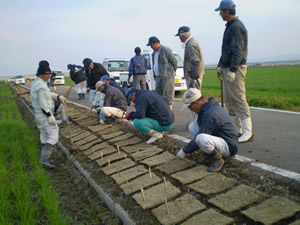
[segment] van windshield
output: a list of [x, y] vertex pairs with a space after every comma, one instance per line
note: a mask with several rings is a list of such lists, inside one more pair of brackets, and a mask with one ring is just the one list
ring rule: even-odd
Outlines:
[[63, 76], [63, 75], [62, 71], [54, 71], [56, 74], [56, 76]]
[[17, 79], [25, 78], [24, 77], [23, 75], [19, 75], [19, 76], [14, 77]]
[[128, 71], [129, 67], [129, 61], [111, 61], [109, 62], [108, 63], [108, 71], [111, 72], [116, 71], [120, 71], [125, 72], [123, 71]]
[[178, 68], [183, 68], [183, 62], [180, 56], [181, 55], [175, 54], [174, 54], [178, 62]]

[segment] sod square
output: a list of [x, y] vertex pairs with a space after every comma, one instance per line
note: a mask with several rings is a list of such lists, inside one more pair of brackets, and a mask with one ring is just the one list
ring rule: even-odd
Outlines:
[[91, 135], [91, 133], [87, 131], [86, 131], [82, 133], [73, 138], [72, 137], [73, 142], [75, 142], [83, 139]]
[[115, 173], [120, 172], [127, 169], [132, 167], [135, 166], [135, 162], [128, 158], [121, 160], [106, 166], [102, 168], [102, 170], [106, 175], [110, 175]]
[[99, 139], [96, 139], [96, 140], [90, 142], [84, 145], [80, 146], [79, 145], [80, 150], [84, 151], [88, 149], [94, 145], [103, 142]]
[[152, 146], [152, 147], [144, 149], [137, 151], [136, 152], [131, 154], [132, 157], [137, 161], [138, 161], [151, 157], [160, 153], [163, 152], [163, 149], [159, 148], [156, 146]]
[[180, 225], [221, 225], [226, 225], [230, 224], [234, 222], [234, 219], [226, 216], [212, 209], [210, 209], [205, 211], [190, 218], [190, 219]]
[[228, 178], [218, 173], [211, 175], [206, 177], [199, 181], [195, 183], [188, 185], [188, 187], [196, 191], [205, 195], [209, 195], [218, 193], [222, 192], [236, 184], [237, 184], [237, 180], [233, 178]]
[[151, 179], [149, 173], [148, 173], [136, 178], [129, 182], [123, 183], [125, 184], [120, 185], [120, 187], [126, 195], [128, 195], [138, 191], [142, 188], [145, 188], [152, 185], [159, 183], [161, 180], [160, 178], [153, 173], [152, 172], [152, 177]]
[[244, 211], [241, 212], [249, 218], [256, 222], [259, 222], [268, 225], [276, 223], [284, 219], [289, 218], [296, 214], [296, 213], [300, 211], [300, 204], [294, 202], [288, 199], [279, 196], [275, 196], [268, 200], [267, 200], [260, 204], [254, 207], [252, 207]]
[[[107, 164], [108, 164], [108, 159], [111, 163], [113, 162], [124, 158], [124, 154], [115, 153], [113, 154], [108, 155], [102, 158], [100, 158], [101, 157], [101, 154], [102, 150], [100, 151], [99, 151], [96, 153], [100, 156], [99, 157], [97, 157], [101, 159], [99, 159], [96, 161], [98, 165], [102, 167], [103, 166]], [[90, 156], [88, 157], [92, 160], [93, 160]], [[106, 149], [102, 149], [104, 150]]]
[[143, 167], [145, 166], [140, 165], [135, 167], [134, 167], [123, 171], [119, 173], [115, 174], [111, 176], [115, 181], [117, 184], [121, 184], [131, 180], [137, 177], [146, 173], [148, 173], [148, 170]]
[[138, 151], [144, 150], [145, 149], [154, 147], [154, 145], [144, 143], [144, 142], [134, 145], [130, 146], [122, 146], [122, 149], [126, 152], [130, 154], [134, 153]]
[[89, 126], [88, 125], [88, 129], [92, 131], [93, 132], [98, 132], [106, 129], [110, 127], [112, 127], [112, 125], [103, 125], [97, 124], [99, 125]]
[[[104, 127], [106, 128], [98, 132], [98, 133], [100, 136], [113, 133], [121, 130], [117, 127], [115, 126], [110, 126], [108, 127]], [[100, 125], [103, 126], [108, 126], [106, 125]]]
[[107, 157], [105, 156], [116, 152], [116, 150], [111, 146], [109, 146], [109, 147], [98, 150], [89, 155], [88, 156], [90, 160], [95, 160], [99, 158], [101, 158], [101, 154], [102, 152], [103, 160]]
[[113, 147], [111, 146], [106, 142], [102, 142], [102, 143], [95, 145], [82, 153], [86, 154], [84, 155], [89, 155], [101, 149], [106, 148]]
[[76, 142], [75, 144], [79, 146], [84, 145], [88, 143], [97, 139], [97, 136], [91, 134], [91, 135], [81, 140]]
[[115, 143], [121, 141], [126, 140], [132, 137], [134, 135], [130, 133], [126, 133], [126, 134], [116, 137], [112, 139], [108, 140], [108, 142], [113, 143]]
[[142, 142], [143, 140], [137, 137], [134, 137], [130, 138], [126, 140], [120, 141], [113, 144], [120, 147], [125, 146], [132, 145]]
[[212, 173], [207, 172], [207, 167], [201, 165], [185, 170], [181, 171], [171, 175], [171, 177], [172, 177], [177, 180], [183, 184], [186, 184], [191, 183], [197, 180], [199, 180], [207, 176], [213, 175], [212, 174]]
[[193, 196], [189, 194], [185, 194], [185, 195], [181, 197], [167, 203], [168, 205], [169, 211], [169, 215], [165, 204], [163, 204], [157, 208], [153, 209], [152, 212], [155, 217], [159, 220], [161, 224], [166, 225], [170, 225], [177, 224], [190, 217], [190, 216], [203, 210], [207, 207], [203, 204]]
[[165, 183], [161, 183], [150, 188], [144, 191], [145, 199], [146, 200], [143, 199], [141, 191], [135, 194], [134, 195], [133, 197], [136, 201], [143, 209], [147, 209], [156, 207], [157, 206], [165, 203], [165, 198], [168, 202], [168, 200], [173, 198], [179, 195], [181, 192], [179, 189], [174, 186], [168, 181], [167, 182], [167, 188], [166, 190]]
[[233, 212], [260, 200], [266, 197], [266, 196], [263, 192], [259, 191], [256, 189], [243, 184], [224, 194], [219, 195], [214, 198], [209, 200], [208, 202], [216, 206], [224, 211], [229, 213]]
[[150, 167], [154, 167], [165, 163], [176, 158], [174, 155], [168, 152], [164, 152], [164, 153], [154, 156], [150, 158], [144, 159], [146, 160], [141, 161], [141, 163], [148, 165]]
[[182, 160], [173, 159], [175, 160], [171, 160], [157, 167], [157, 169], [169, 175], [176, 172], [186, 169], [195, 165], [197, 163], [194, 161], [186, 159]]
[[108, 140], [121, 135], [125, 133], [122, 131], [118, 131], [108, 134], [104, 134], [100, 136], [105, 140]]

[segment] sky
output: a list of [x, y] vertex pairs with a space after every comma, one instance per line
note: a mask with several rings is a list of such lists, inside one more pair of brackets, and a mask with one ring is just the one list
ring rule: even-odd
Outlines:
[[[169, 47], [183, 57], [184, 51], [178, 37], [174, 36], [181, 25], [190, 26], [193, 37], [199, 42], [202, 49], [205, 65], [217, 64], [221, 53], [221, 47], [223, 34], [226, 24], [214, 9], [219, 6], [220, 0], [129, 0], [53, 0], [49, 1], [43, 0], [0, 0], [0, 76], [12, 76], [20, 74], [28, 75], [35, 74], [40, 60], [48, 60], [52, 69], [57, 70], [67, 71], [67, 63], [82, 65], [82, 60], [88, 57], [101, 64], [104, 58], [130, 58], [134, 56], [134, 48], [138, 46], [145, 50], [152, 50], [146, 45], [150, 36], [157, 36], [160, 40], [161, 44]], [[260, 61], [268, 59], [291, 59], [300, 60], [300, 31], [299, 27], [300, 17], [300, 0], [235, 0], [237, 15], [247, 28], [248, 32], [248, 61]]]

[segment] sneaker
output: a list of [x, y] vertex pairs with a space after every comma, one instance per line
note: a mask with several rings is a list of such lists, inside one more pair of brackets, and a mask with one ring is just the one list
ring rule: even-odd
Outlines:
[[163, 137], [163, 135], [161, 133], [157, 132], [151, 135], [152, 137], [145, 143], [150, 144], [154, 142], [159, 139], [162, 139]]

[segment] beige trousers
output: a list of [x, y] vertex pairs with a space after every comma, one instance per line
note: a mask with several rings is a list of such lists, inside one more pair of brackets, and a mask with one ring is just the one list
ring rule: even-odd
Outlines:
[[247, 70], [247, 66], [246, 65], [242, 65], [238, 67], [234, 81], [230, 82], [226, 78], [229, 68], [223, 68], [222, 75], [223, 73], [224, 83], [224, 100], [226, 107], [228, 110], [230, 116], [235, 116], [240, 119], [242, 120], [247, 118], [250, 117], [250, 111], [249, 106], [246, 99], [246, 93], [245, 82]]

